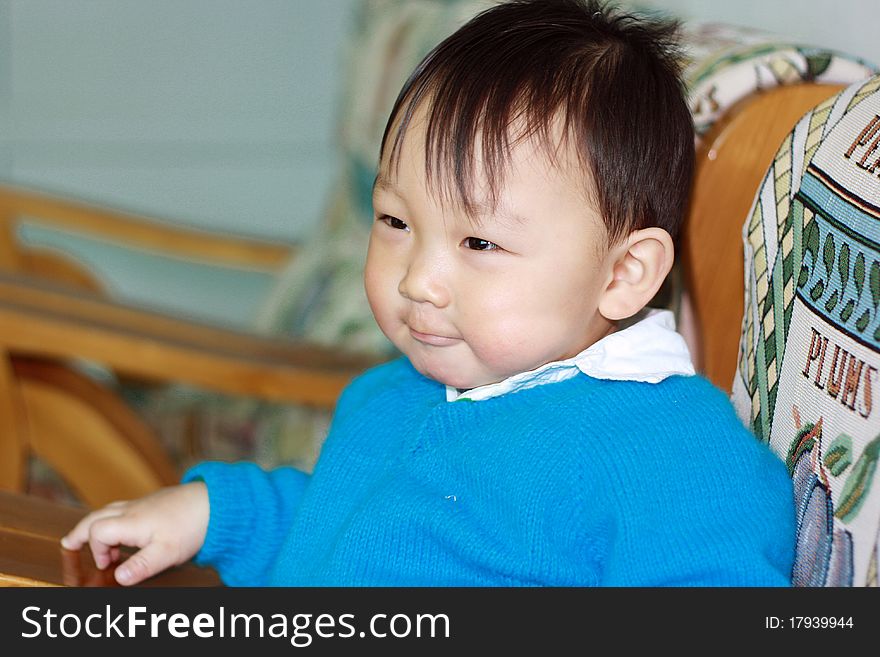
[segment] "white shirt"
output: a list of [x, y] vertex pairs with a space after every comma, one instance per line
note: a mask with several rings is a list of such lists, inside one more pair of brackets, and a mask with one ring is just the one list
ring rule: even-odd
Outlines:
[[529, 388], [570, 378], [581, 372], [594, 378], [613, 380], [625, 380], [657, 383], [670, 376], [696, 374], [685, 339], [676, 331], [673, 313], [667, 310], [646, 309], [627, 321], [628, 325], [599, 340], [572, 358], [548, 363], [530, 371], [519, 373], [498, 382], [463, 391], [447, 385], [447, 401], [469, 400], [478, 401]]

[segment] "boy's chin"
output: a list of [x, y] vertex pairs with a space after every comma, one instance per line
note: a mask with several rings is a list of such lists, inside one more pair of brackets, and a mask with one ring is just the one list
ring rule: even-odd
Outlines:
[[415, 369], [424, 376], [443, 385], [460, 389], [464, 389], [474, 387], [469, 385], [467, 379], [464, 379], [459, 376], [453, 376], [443, 371], [436, 368], [421, 366], [414, 363]]
[[410, 357], [412, 365], [420, 374], [441, 384], [461, 390], [468, 390], [497, 382], [503, 379], [491, 380], [484, 376], [482, 377], [461, 371], [463, 367], [447, 366], [442, 366], [436, 363], [420, 362]]

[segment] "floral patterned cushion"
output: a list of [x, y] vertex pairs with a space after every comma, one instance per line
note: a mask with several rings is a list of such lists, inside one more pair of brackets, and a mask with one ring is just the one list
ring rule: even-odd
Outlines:
[[880, 141], [880, 75], [852, 85], [806, 114], [784, 141], [758, 192], [744, 227], [746, 297], [738, 367], [732, 398], [743, 420], [787, 462], [794, 483], [797, 506], [798, 534], [793, 583], [802, 586], [877, 586], [880, 519], [880, 413], [875, 407], [873, 391], [880, 388]]
[[686, 65], [684, 71], [697, 137], [706, 133], [718, 118], [740, 100], [757, 91], [779, 86], [810, 82], [825, 84], [847, 84], [861, 80], [877, 72], [877, 68], [857, 57], [834, 51], [785, 41], [778, 36], [756, 30], [716, 23], [694, 21], [683, 26]]

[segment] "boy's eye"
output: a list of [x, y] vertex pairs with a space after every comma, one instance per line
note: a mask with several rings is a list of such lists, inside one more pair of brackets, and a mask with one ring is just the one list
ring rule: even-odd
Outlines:
[[466, 248], [479, 251], [487, 251], [496, 250], [500, 248], [494, 243], [487, 240], [475, 237], [469, 237], [464, 239], [462, 243]]
[[384, 222], [390, 227], [394, 229], [401, 230], [408, 230], [408, 225], [403, 221], [396, 217], [388, 215], [382, 215], [378, 217], [378, 220]]

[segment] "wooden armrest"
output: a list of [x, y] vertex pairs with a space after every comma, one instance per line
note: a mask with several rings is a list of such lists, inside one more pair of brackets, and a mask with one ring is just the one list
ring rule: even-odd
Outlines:
[[0, 273], [0, 350], [10, 354], [62, 360], [82, 359], [108, 366], [121, 373], [162, 381], [178, 381], [225, 393], [258, 397], [273, 401], [301, 403], [332, 408], [343, 387], [357, 374], [379, 361], [374, 357], [345, 354], [333, 349], [286, 340], [267, 338], [183, 320], [112, 302], [97, 296], [17, 275]]
[[[67, 506], [28, 496], [0, 491], [0, 586], [118, 586], [113, 577], [113, 566], [103, 571], [97, 569], [88, 546], [79, 551], [64, 550], [59, 540], [87, 513], [86, 509]], [[144, 582], [142, 586], [220, 586], [221, 582], [215, 571], [188, 563], [164, 572]]]
[[192, 228], [182, 228], [161, 220], [113, 210], [70, 199], [52, 196], [8, 185], [0, 185], [0, 267], [4, 259], [11, 260], [17, 257], [14, 249], [8, 245], [4, 248], [4, 233], [10, 242], [15, 223], [26, 217], [51, 226], [146, 250], [172, 255], [186, 259], [262, 271], [274, 272], [281, 268], [293, 255], [294, 247], [242, 236], [222, 235]]

